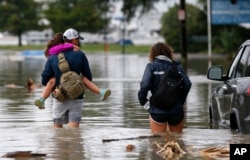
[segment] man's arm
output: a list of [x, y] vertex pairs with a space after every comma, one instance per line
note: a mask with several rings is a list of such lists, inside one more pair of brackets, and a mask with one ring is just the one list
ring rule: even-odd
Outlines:
[[41, 83], [42, 83], [43, 86], [46, 86], [49, 80], [53, 77], [54, 77], [53, 71], [49, 58], [46, 63], [45, 67], [41, 75], [42, 79]]
[[83, 52], [83, 57], [82, 72], [83, 76], [90, 80], [91, 82], [92, 80], [92, 75], [89, 64], [88, 60], [85, 54]]

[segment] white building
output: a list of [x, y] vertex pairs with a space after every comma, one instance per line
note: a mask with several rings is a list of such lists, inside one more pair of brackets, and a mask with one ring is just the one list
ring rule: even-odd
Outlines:
[[[121, 10], [123, 4], [123, 0], [113, 0], [111, 3], [111, 7], [110, 11], [112, 11], [107, 15], [112, 18], [109, 27], [112, 32], [111, 32], [107, 35], [109, 39], [113, 39], [111, 40], [117, 41], [123, 38], [132, 40], [132, 42], [136, 45], [150, 45], [155, 43], [159, 41], [164, 42], [164, 38], [159, 34], [161, 26], [160, 20], [163, 14], [171, 7], [176, 4], [180, 4], [180, 0], [170, 0], [155, 2], [154, 5], [153, 9], [152, 9], [148, 12], [142, 15], [140, 15], [140, 9], [137, 11], [134, 18], [132, 18], [130, 22], [125, 24], [124, 23], [121, 19], [123, 19], [123, 14]], [[190, 3], [195, 4], [197, 0], [186, 0], [186, 3]], [[124, 27], [125, 29], [125, 36], [124, 38], [123, 32]]]
[[[121, 11], [122, 6], [123, 4], [123, 0], [115, 0], [111, 3], [112, 5], [111, 12], [107, 15], [111, 17], [111, 22], [109, 26], [109, 27], [112, 32], [111, 32], [107, 35], [108, 39], [113, 39], [114, 41], [118, 41], [122, 39], [129, 39], [136, 45], [144, 45], [153, 44], [158, 41], [164, 41], [164, 40], [159, 34], [160, 29], [161, 25], [160, 23], [160, 19], [163, 13], [166, 12], [170, 3], [169, 1], [165, 2], [164, 1], [160, 2], [156, 2], [153, 9], [147, 13], [140, 15], [140, 10], [137, 11], [134, 18], [133, 17], [129, 23], [124, 22], [124, 17]], [[125, 34], [124, 36], [123, 30], [125, 27]]]

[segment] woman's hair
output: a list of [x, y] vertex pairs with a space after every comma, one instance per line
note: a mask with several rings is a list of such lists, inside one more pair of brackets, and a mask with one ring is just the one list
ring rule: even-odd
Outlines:
[[63, 34], [62, 33], [58, 33], [56, 34], [55, 34], [53, 38], [47, 43], [47, 46], [44, 52], [46, 58], [47, 57], [48, 59], [49, 55], [49, 49], [53, 47], [54, 46], [58, 45], [59, 44], [63, 44], [64, 43]]
[[159, 42], [157, 43], [151, 47], [149, 57], [149, 61], [153, 61], [155, 58], [156, 57], [160, 55], [164, 55], [171, 59], [172, 61], [174, 57], [173, 56], [173, 51], [172, 47], [171, 47], [168, 45], [162, 42]]

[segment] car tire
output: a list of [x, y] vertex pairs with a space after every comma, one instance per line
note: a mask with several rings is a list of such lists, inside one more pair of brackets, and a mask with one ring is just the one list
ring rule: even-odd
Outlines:
[[212, 111], [211, 107], [209, 107], [209, 118], [211, 124], [213, 118]]
[[235, 130], [237, 130], [238, 129], [236, 117], [234, 113], [233, 112], [230, 116], [230, 129]]

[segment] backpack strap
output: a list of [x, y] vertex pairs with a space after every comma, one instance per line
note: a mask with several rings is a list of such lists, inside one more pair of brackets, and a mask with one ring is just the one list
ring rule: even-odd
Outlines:
[[180, 62], [178, 61], [174, 61], [173, 59], [172, 63], [175, 67], [176, 66], [177, 71], [180, 73], [181, 73]]
[[58, 66], [61, 72], [64, 73], [70, 71], [70, 67], [68, 62], [65, 58], [64, 53], [62, 53], [62, 52], [58, 54]]

